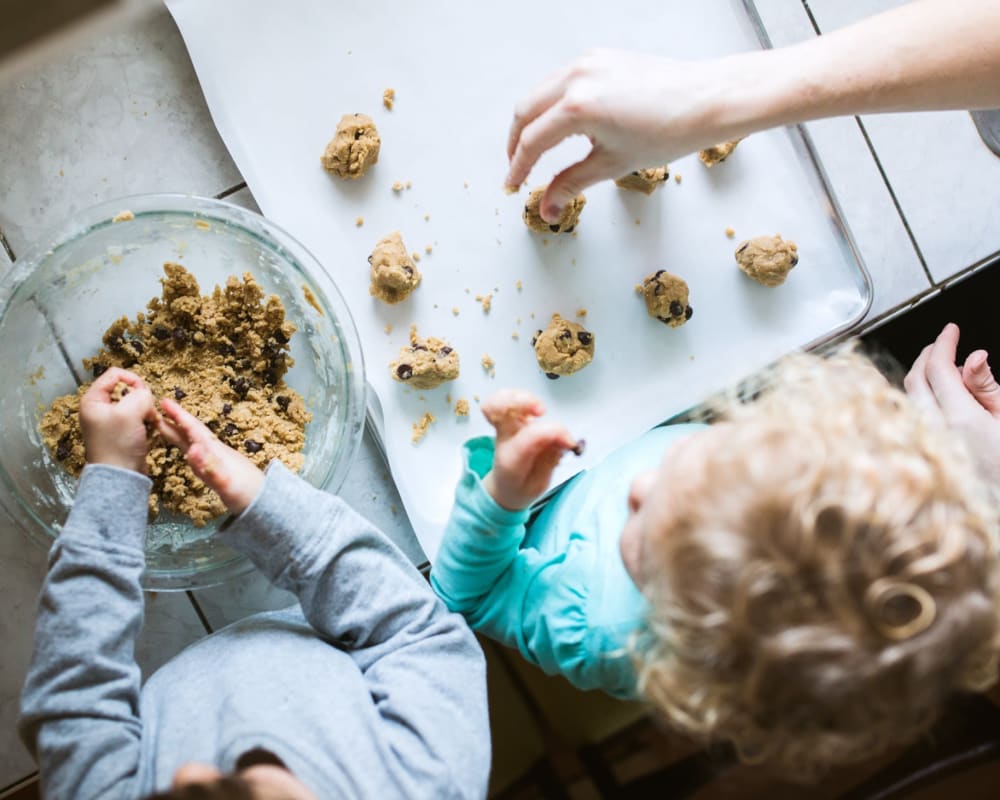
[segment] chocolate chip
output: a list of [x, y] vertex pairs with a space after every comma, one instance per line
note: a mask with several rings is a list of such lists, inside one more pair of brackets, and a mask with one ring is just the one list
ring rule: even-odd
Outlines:
[[367, 258], [367, 260], [369, 264], [372, 264], [373, 260], [373, 255], [369, 255]]
[[231, 355], [235, 355], [236, 351], [235, 347], [231, 344], [227, 342], [221, 342], [216, 345], [216, 351], [220, 354], [226, 356]]
[[272, 335], [278, 342], [278, 343], [283, 345], [288, 343], [289, 339], [283, 332], [280, 328], [279, 328], [274, 331]]
[[586, 443], [586, 439], [579, 439], [575, 444], [570, 450], [577, 456], [581, 456], [585, 450]]
[[578, 340], [582, 346], [588, 346], [593, 340], [592, 334], [586, 331], [580, 331], [577, 335]]
[[245, 370], [249, 370], [252, 366], [252, 362], [249, 358], [245, 358], [240, 361], [240, 367]]
[[162, 341], [167, 339], [170, 337], [170, 333], [164, 326], [158, 326], [153, 329], [153, 334], [156, 339]]
[[217, 433], [219, 426], [219, 422], [216, 420], [210, 420], [206, 423], [206, 427], [213, 433]]
[[653, 293], [655, 297], [661, 295], [664, 289], [663, 284], [658, 281], [653, 281]]
[[441, 348], [437, 353], [441, 356], [446, 356], [454, 350], [450, 347], [446, 346]]
[[653, 278], [659, 278], [659, 276], [663, 275], [666, 271], [662, 269], [655, 271]]
[[232, 405], [228, 403], [224, 403], [222, 407], [222, 413], [224, 416], [228, 416], [232, 410]]
[[72, 446], [70, 440], [70, 433], [66, 431], [60, 438], [57, 443], [56, 451], [55, 455], [57, 459], [61, 461], [66, 459], [72, 452]]
[[524, 209], [524, 213], [526, 214], [530, 213], [530, 209], [528, 205], [525, 205]]
[[408, 265], [404, 265], [403, 269], [408, 275], [413, 276], [414, 272], [413, 268]]
[[273, 367], [265, 371], [264, 378], [266, 383], [273, 386], [279, 382], [281, 377], [281, 374], [278, 369]]
[[549, 227], [550, 231], [557, 233], [559, 232], [560, 228], [559, 224], [550, 224]]
[[671, 320], [669, 318], [661, 316], [657, 316], [656, 318], [665, 324], [669, 324]]
[[428, 348], [423, 345], [415, 344], [410, 346], [411, 351], [428, 351]]
[[405, 381], [410, 379], [413, 374], [413, 370], [411, 366], [407, 364], [400, 364], [396, 370], [396, 374], [399, 379]]
[[743, 253], [749, 245], [749, 240], [741, 244], [736, 251], [737, 256]]
[[569, 226], [564, 232], [568, 233], [572, 233], [574, 231], [575, 227], [576, 226]]
[[182, 327], [178, 326], [172, 330], [171, 335], [174, 341], [178, 343], [186, 343], [189, 337], [188, 331]]
[[572, 332], [568, 330], [561, 330], [559, 338], [562, 339], [572, 339]]
[[283, 412], [287, 412], [292, 398], [285, 396], [280, 395], [275, 398], [276, 405], [277, 404]]
[[95, 362], [92, 366], [93, 376], [95, 379], [101, 376], [108, 368], [108, 366], [104, 364], [99, 362]]
[[798, 255], [793, 255], [790, 262], [792, 267], [793, 267], [797, 265], [799, 261], [799, 259]]
[[249, 391], [252, 387], [252, 383], [245, 377], [242, 376], [235, 379], [230, 379], [233, 391], [242, 399], [245, 399]]
[[141, 339], [132, 339], [129, 343], [137, 354], [141, 355], [144, 351], [144, 345]]
[[251, 439], [247, 439], [244, 443], [244, 447], [248, 453], [256, 453], [263, 449], [263, 445], [256, 441]]
[[129, 390], [126, 386], [121, 389], [120, 396], [122, 398], [128, 395], [129, 394]]
[[551, 380], [555, 380], [561, 377], [557, 374], [552, 372], [548, 372], [544, 374], [547, 375], [545, 376]]
[[228, 422], [223, 430], [223, 436], [230, 437], [234, 435], [239, 431], [237, 427], [233, 422]]
[[685, 320], [690, 320], [693, 315], [693, 310], [691, 306], [686, 306], [684, 314]]
[[186, 397], [188, 394], [178, 387], [174, 387], [174, 395], [176, 400], [180, 401]]
[[115, 352], [120, 352], [123, 348], [124, 342], [122, 337], [116, 335], [110, 338], [106, 343], [109, 348], [110, 349]]
[[355, 140], [359, 140], [362, 135], [363, 131], [363, 130], [359, 128], [354, 133], [354, 138]]
[[669, 309], [672, 317], [678, 317], [684, 314], [684, 307], [679, 301], [675, 300], [670, 303]]
[[636, 171], [632, 171], [630, 174], [633, 176], [638, 177], [640, 176], [640, 173], [637, 169]]
[[664, 173], [662, 180], [667, 181], [670, 176], [669, 171], [665, 170]]

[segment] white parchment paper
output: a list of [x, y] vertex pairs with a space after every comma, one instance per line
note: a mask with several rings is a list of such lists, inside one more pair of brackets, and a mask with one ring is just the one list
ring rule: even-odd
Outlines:
[[[859, 315], [867, 300], [858, 268], [831, 220], [832, 212], [788, 131], [772, 131], [747, 138], [727, 162], [708, 171], [692, 156], [673, 164], [674, 179], [649, 198], [606, 184], [592, 189], [576, 236], [544, 236], [528, 232], [520, 218], [526, 194], [504, 196], [505, 142], [513, 105], [549, 72], [592, 46], [623, 47], [696, 60], [758, 47], [741, 5], [733, 0], [649, 2], [645, 0], [481, 3], [458, 0], [331, 2], [324, 0], [167, 0], [191, 55], [217, 127], [264, 213], [309, 246], [344, 293], [361, 335], [369, 381], [380, 401], [385, 451], [408, 513], [427, 556], [434, 558], [460, 467], [459, 445], [470, 436], [488, 432], [474, 401], [508, 385], [530, 389], [589, 446], [584, 457], [563, 459], [556, 481], [594, 463], [622, 443], [786, 352], [822, 337]], [[535, 364], [530, 338], [556, 312], [573, 319], [580, 308], [597, 344], [594, 363], [573, 377], [548, 381]], [[463, 373], [454, 383], [419, 393], [391, 380], [388, 365], [408, 339], [411, 323], [423, 334], [447, 339], [460, 353]], [[318, 160], [342, 113], [372, 115], [384, 140], [379, 164], [363, 180], [348, 183], [325, 173]], [[420, 253], [423, 282], [408, 301], [390, 308], [369, 297], [367, 256], [380, 236], [399, 229], [409, 249]], [[798, 243], [801, 261], [784, 286], [770, 290], [750, 282], [736, 267], [732, 252], [741, 239], [778, 232]], [[690, 286], [694, 318], [676, 331], [648, 317], [634, 286], [661, 267], [682, 276]], [[542, 159], [529, 184], [540, 184], [587, 149], [586, 141], [570, 140]], [[437, 419], [418, 446], [411, 443], [411, 425], [429, 410]], [[457, 420], [446, 398], [470, 400], [471, 417]], [[394, 111], [382, 108], [382, 92], [390, 86], [397, 91]], [[485, 353], [497, 362], [493, 378], [479, 364]], [[473, 296], [493, 293], [488, 315]], [[413, 188], [393, 193], [395, 181], [411, 182]]]

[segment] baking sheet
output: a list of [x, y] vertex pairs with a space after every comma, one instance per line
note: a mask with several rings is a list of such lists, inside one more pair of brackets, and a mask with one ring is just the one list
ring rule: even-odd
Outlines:
[[[636, 49], [693, 59], [758, 48], [754, 28], [737, 0], [649, 3], [644, 0], [530, 3], [520, 0], [499, 4], [430, 0], [418, 4], [373, 0], [360, 4], [297, 0], [278, 4], [259, 0], [167, 0], [192, 57], [217, 127], [264, 213], [303, 241], [326, 267], [347, 299], [360, 332], [379, 428], [392, 472], [420, 543], [433, 560], [460, 469], [459, 446], [467, 437], [488, 432], [474, 401], [508, 385], [530, 389], [588, 445], [584, 457], [563, 459], [556, 482], [594, 463], [618, 445], [786, 352], [822, 338], [860, 318], [870, 300], [868, 282], [796, 131], [777, 130], [752, 136], [725, 163], [707, 171], [692, 155], [673, 164], [674, 179], [649, 198], [607, 185], [592, 188], [576, 236], [531, 234], [520, 220], [526, 193], [509, 197], [500, 190], [506, 169], [504, 147], [512, 108], [544, 75], [594, 45]], [[596, 343], [595, 361], [574, 377], [546, 380], [535, 362], [529, 339], [556, 312], [572, 319], [581, 308]], [[416, 323], [421, 334], [445, 338], [461, 353], [460, 379], [431, 391], [415, 391], [391, 380], [388, 366]], [[384, 140], [379, 163], [363, 180], [348, 183], [324, 173], [318, 160], [342, 113], [372, 115]], [[420, 253], [423, 282], [408, 301], [389, 308], [369, 297], [367, 256], [380, 236], [399, 229], [409, 249]], [[778, 232], [798, 243], [801, 261], [784, 286], [770, 290], [752, 283], [736, 269], [732, 251], [741, 239]], [[683, 276], [690, 286], [694, 318], [676, 331], [649, 318], [634, 287], [646, 274], [662, 268]], [[574, 138], [541, 159], [529, 183], [541, 184], [588, 145]], [[429, 410], [437, 419], [419, 445], [411, 444], [411, 425]], [[473, 411], [468, 419], [455, 419], [447, 399], [468, 398]], [[396, 89], [395, 110], [382, 108], [382, 91]], [[479, 365], [484, 353], [496, 361], [494, 377]], [[492, 292], [488, 314], [474, 298]], [[395, 182], [411, 182], [412, 188], [393, 192]]]

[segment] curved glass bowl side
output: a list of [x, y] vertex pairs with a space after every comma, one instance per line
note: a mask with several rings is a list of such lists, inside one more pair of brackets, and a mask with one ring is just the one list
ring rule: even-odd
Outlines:
[[[295, 364], [285, 378], [306, 400], [315, 417], [307, 429], [303, 477], [318, 488], [335, 491], [342, 484], [362, 438], [365, 408], [364, 367], [357, 332], [347, 306], [329, 274], [309, 252], [291, 236], [258, 215], [224, 202], [178, 195], [150, 195], [112, 201], [82, 212], [42, 241], [42, 245], [18, 261], [0, 284], [0, 366], [7, 378], [0, 388], [0, 485], [12, 498], [12, 512], [33, 539], [47, 548], [69, 510], [76, 484], [49, 455], [36, 429], [43, 410], [56, 396], [73, 391], [83, 379], [82, 357], [92, 355], [102, 332], [119, 315], [133, 317], [158, 290], [164, 260], [184, 263], [201, 282], [203, 294], [232, 275], [250, 271], [268, 294], [277, 294], [300, 333], [291, 341]], [[147, 567], [143, 582], [148, 589], [177, 590], [214, 584], [250, 570], [249, 562], [213, 540], [214, 524], [196, 530], [185, 520], [162, 515], [147, 529]], [[133, 220], [113, 224], [112, 218], [125, 207], [135, 215]]]

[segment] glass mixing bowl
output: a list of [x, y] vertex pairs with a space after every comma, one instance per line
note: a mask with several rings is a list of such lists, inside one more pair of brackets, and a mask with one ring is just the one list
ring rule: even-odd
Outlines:
[[[198, 280], [204, 295], [231, 276], [251, 272], [266, 293], [278, 295], [298, 330], [290, 345], [295, 363], [284, 379], [304, 397], [313, 417], [306, 430], [302, 477], [318, 488], [334, 491], [340, 487], [362, 438], [365, 414], [363, 359], [355, 326], [340, 292], [318, 261], [295, 239], [259, 215], [221, 201], [181, 195], [148, 195], [121, 199], [85, 210], [42, 241], [38, 248], [17, 261], [0, 284], [0, 478], [12, 514], [35, 542], [47, 548], [71, 509], [76, 481], [48, 453], [37, 428], [44, 410], [56, 397], [75, 391], [81, 380], [90, 380], [81, 360], [98, 352], [105, 329], [120, 316], [134, 318], [161, 289], [164, 261], [182, 263]], [[221, 519], [199, 529], [184, 517], [163, 513], [147, 527], [144, 589], [180, 590], [216, 584], [253, 569], [247, 559], [222, 545], [213, 534]], [[127, 209], [135, 218], [113, 223], [114, 217]]]

